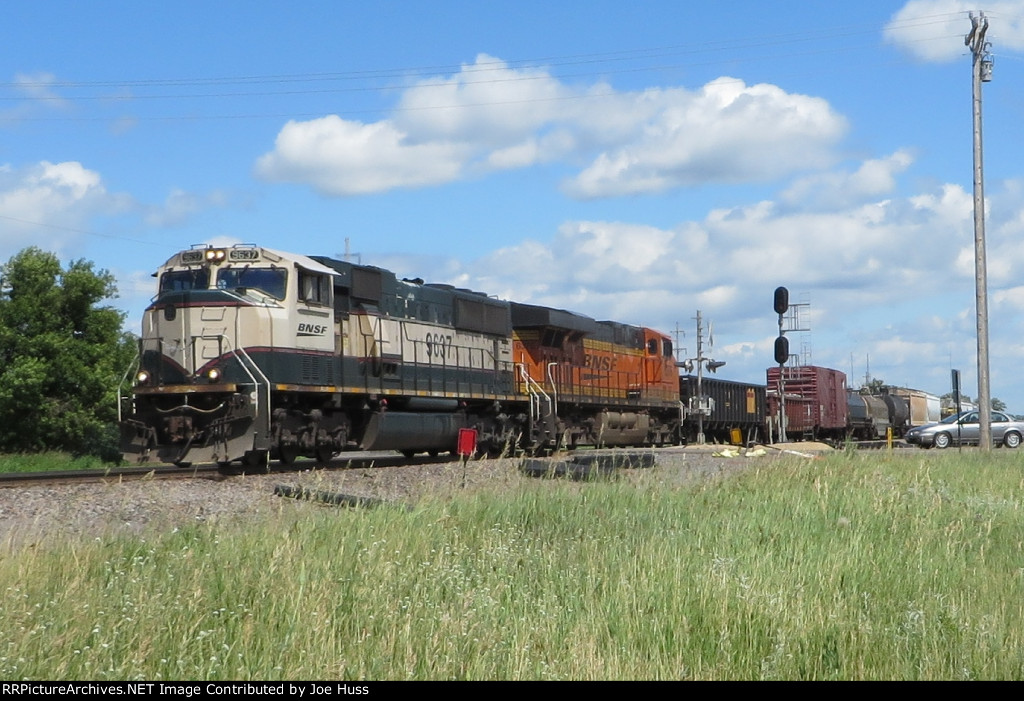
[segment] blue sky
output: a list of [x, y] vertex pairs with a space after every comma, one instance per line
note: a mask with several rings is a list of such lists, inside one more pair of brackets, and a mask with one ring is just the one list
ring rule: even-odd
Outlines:
[[0, 261], [33, 244], [70, 259], [85, 258], [115, 274], [128, 329], [135, 330], [154, 286], [150, 274], [174, 252], [197, 243], [247, 242], [312, 255], [358, 254], [360, 262], [521, 301], [570, 309], [590, 316], [686, 332], [678, 343], [694, 355], [696, 311], [714, 326], [713, 358], [727, 362], [719, 377], [763, 383], [777, 329], [771, 292], [784, 284], [801, 307], [802, 333], [791, 334], [791, 347], [814, 364], [842, 369], [857, 387], [865, 375], [939, 394], [949, 391], [950, 367], [962, 369], [965, 393], [976, 395], [971, 73], [968, 11], [985, 11], [996, 76], [983, 88], [992, 395], [1024, 414], [1024, 213], [1024, 168], [1020, 136], [1024, 113], [1024, 0], [975, 5], [949, 0], [901, 2], [532, 2], [265, 2], [86, 3], [19, 0], [6, 4], [0, 40]]

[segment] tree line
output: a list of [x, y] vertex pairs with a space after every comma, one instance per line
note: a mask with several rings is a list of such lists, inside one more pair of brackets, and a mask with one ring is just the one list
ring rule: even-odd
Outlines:
[[63, 267], [57, 256], [35, 247], [25, 248], [0, 267], [0, 453], [27, 453], [53, 450], [78, 455], [95, 455], [111, 461], [119, 460], [117, 417], [118, 385], [135, 354], [135, 338], [123, 329], [126, 314], [105, 303], [118, 295], [114, 278], [107, 270], [96, 270], [93, 263], [80, 258]]

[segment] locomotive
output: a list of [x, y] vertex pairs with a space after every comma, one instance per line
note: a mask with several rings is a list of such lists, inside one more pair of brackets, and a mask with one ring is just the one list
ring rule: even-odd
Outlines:
[[227, 247], [195, 246], [174, 255], [157, 270], [158, 290], [144, 314], [131, 388], [120, 393], [121, 449], [128, 463], [156, 461], [184, 465], [201, 462], [261, 464], [272, 457], [288, 464], [301, 456], [325, 460], [345, 450], [395, 450], [409, 455], [460, 450], [463, 431], [471, 431], [475, 450], [495, 454], [519, 450], [536, 452], [580, 445], [660, 445], [678, 438], [681, 420], [678, 374], [670, 337], [653, 329], [591, 318], [564, 310], [499, 300], [471, 290], [399, 277], [385, 269], [319, 256], [303, 256], [246, 244]]

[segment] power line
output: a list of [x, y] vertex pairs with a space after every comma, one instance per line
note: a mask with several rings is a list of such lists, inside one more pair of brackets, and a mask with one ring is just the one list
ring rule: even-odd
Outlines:
[[[722, 58], [707, 59], [708, 53], [739, 52], [760, 48], [831, 41], [842, 37], [873, 36], [879, 31], [877, 25], [852, 25], [819, 30], [812, 35], [804, 33], [777, 34], [738, 40], [728, 39], [692, 44], [512, 60], [496, 60], [471, 65], [457, 64], [353, 71], [184, 78], [164, 78], [74, 81], [66, 80], [22, 80], [0, 83], [0, 89], [60, 89], [71, 90], [105, 88], [122, 89], [288, 84], [393, 80], [403, 80], [403, 87], [448, 86], [449, 80], [423, 81], [424, 76], [433, 77], [440, 73], [455, 73], [462, 75], [484, 74], [507, 70], [545, 70], [544, 74], [480, 80], [464, 80], [459, 84], [466, 85], [603, 75], [649, 71], [677, 70], [711, 64], [722, 65]], [[375, 91], [383, 89], [380, 85], [251, 92], [173, 93], [150, 95], [81, 95], [73, 98], [51, 95], [35, 95], [0, 97], [4, 101], [118, 100], [236, 98]], [[660, 59], [685, 56], [706, 57], [698, 62], [687, 61], [627, 68], [567, 73], [557, 70], [574, 66], [609, 66], [629, 61]], [[896, 24], [902, 28], [946, 24], [951, 14], [930, 16]], [[809, 52], [762, 54], [724, 61], [730, 63], [803, 56]], [[849, 48], [831, 47], [810, 52], [814, 54], [842, 52]]]

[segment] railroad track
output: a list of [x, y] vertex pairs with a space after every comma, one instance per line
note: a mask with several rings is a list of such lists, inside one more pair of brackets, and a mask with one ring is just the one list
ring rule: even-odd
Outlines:
[[54, 485], [133, 481], [142, 480], [204, 479], [218, 481], [242, 474], [292, 473], [315, 469], [341, 469], [426, 464], [455, 461], [456, 457], [449, 456], [431, 457], [427, 455], [410, 458], [390, 452], [356, 453], [338, 457], [327, 462], [300, 460], [290, 466], [275, 462], [265, 466], [244, 468], [235, 464], [224, 470], [213, 463], [184, 467], [164, 465], [138, 467], [120, 467], [103, 470], [82, 470], [0, 473], [0, 489], [45, 484]]
[[[284, 474], [319, 469], [334, 470], [457, 462], [460, 458], [451, 455], [435, 456], [422, 455], [409, 458], [390, 450], [371, 453], [352, 453], [339, 456], [327, 462], [308, 460], [300, 460], [290, 466], [275, 462], [265, 466], [244, 468], [238, 464], [224, 470], [215, 464], [194, 465], [186, 468], [169, 465], [112, 468], [105, 470], [77, 470], [28, 473], [0, 473], [0, 489], [45, 484], [53, 485], [146, 480], [201, 479], [220, 481], [241, 474]], [[638, 456], [641, 461], [658, 453], [687, 452], [695, 448], [675, 446], [656, 449], [627, 450], [615, 449], [594, 449], [560, 453], [546, 458], [525, 458], [533, 471], [538, 473], [553, 469], [548, 463], [553, 461], [556, 471], [560, 463], [567, 463], [569, 468], [575, 469], [580, 465], [597, 465], [602, 469], [608, 469], [624, 459], [627, 463], [636, 463]], [[888, 447], [885, 441], [855, 443], [858, 449], [876, 450]], [[903, 442], [894, 442], [893, 449], [906, 449], [912, 447]], [[784, 444], [795, 451], [800, 451], [800, 442]], [[709, 445], [704, 448], [710, 450], [726, 447]], [[781, 443], [773, 448], [780, 449]]]

